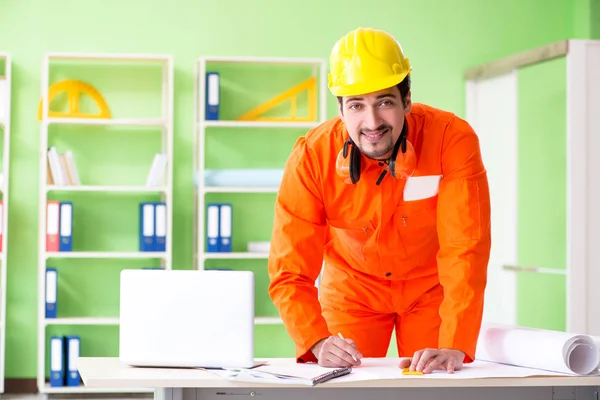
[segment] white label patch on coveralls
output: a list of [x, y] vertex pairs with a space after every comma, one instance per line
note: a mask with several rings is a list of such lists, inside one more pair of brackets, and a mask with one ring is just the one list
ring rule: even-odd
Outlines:
[[408, 177], [404, 190], [404, 201], [411, 201], [424, 199], [432, 197], [438, 194], [439, 188], [439, 183], [443, 175], [432, 175], [428, 176]]

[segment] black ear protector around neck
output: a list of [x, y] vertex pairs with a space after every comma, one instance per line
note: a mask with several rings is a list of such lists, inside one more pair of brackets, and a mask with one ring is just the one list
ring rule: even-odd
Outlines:
[[[386, 160], [387, 166], [377, 180], [376, 184], [379, 185], [389, 170], [393, 178], [410, 176], [414, 170], [415, 159], [414, 150], [407, 138], [408, 132], [408, 125], [406, 119], [401, 133], [393, 148], [390, 158]], [[344, 144], [341, 154], [338, 155], [338, 161], [337, 169], [339, 174], [344, 177], [349, 177], [352, 183], [355, 184], [360, 180], [361, 166], [361, 151], [353, 142], [350, 137]], [[402, 149], [400, 160], [398, 160], [399, 149]]]
[[358, 148], [353, 142], [350, 137], [344, 144], [343, 151], [343, 156], [345, 160], [348, 156], [348, 147], [350, 147], [349, 175], [352, 183], [355, 184], [360, 180], [361, 160], [361, 156], [360, 151]]

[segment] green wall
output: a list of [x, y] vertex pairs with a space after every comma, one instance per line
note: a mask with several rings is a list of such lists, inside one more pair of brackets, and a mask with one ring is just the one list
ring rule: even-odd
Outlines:
[[[173, 0], [168, 7], [164, 1], [53, 1], [32, 0], [0, 3], [0, 51], [12, 52], [14, 60], [10, 204], [6, 370], [6, 377], [36, 377], [37, 272], [38, 126], [35, 113], [40, 94], [40, 76], [42, 56], [46, 51], [170, 53], [174, 55], [176, 66], [174, 200], [174, 268], [190, 268], [192, 262], [193, 192], [192, 150], [193, 61], [200, 55], [232, 55], [326, 57], [336, 38], [361, 25], [382, 28], [398, 36], [413, 66], [413, 99], [464, 114], [464, 70], [477, 64], [569, 37], [592, 5], [592, 1], [574, 9], [570, 0], [491, 1], [465, 0], [446, 2], [437, 0], [417, 1], [398, 0], [381, 7], [366, 8], [364, 1], [344, 0], [288, 2], [265, 0], [255, 2], [214, 0], [196, 1]], [[93, 299], [80, 308], [66, 308], [64, 312], [105, 314], [117, 310], [117, 272], [124, 264], [108, 264], [109, 277], [99, 278], [100, 264], [80, 265], [73, 261], [63, 265], [71, 274], [81, 271], [83, 284], [64, 296], [91, 293]], [[82, 355], [116, 355], [117, 327], [88, 327], [79, 330], [84, 336]], [[262, 327], [257, 330], [257, 356], [292, 355], [293, 349], [281, 327]], [[260, 232], [266, 232], [270, 223], [269, 197], [255, 196], [259, 212], [253, 217], [261, 223]], [[120, 212], [111, 231], [131, 240], [124, 232], [130, 233], [137, 215]], [[225, 153], [235, 158], [263, 149], [270, 141], [265, 134], [255, 142], [245, 141], [237, 154]], [[106, 152], [105, 165], [122, 155]], [[329, 96], [329, 116], [335, 115], [335, 100]], [[140, 146], [141, 153], [151, 151], [154, 141]], [[87, 198], [86, 207], [93, 207], [101, 198]], [[591, 22], [581, 35], [591, 35], [595, 28]], [[257, 270], [265, 265], [252, 263], [250, 267]], [[98, 289], [91, 289], [91, 282], [98, 283]], [[264, 277], [257, 289], [265, 288]], [[120, 243], [106, 243], [107, 249]], [[268, 311], [269, 303], [259, 306]], [[71, 288], [79, 283], [68, 281]]]
[[572, 3], [572, 7], [569, 11], [571, 14], [571, 23], [570, 28], [571, 34], [571, 38], [578, 39], [587, 39], [592, 38], [596, 39], [600, 38], [600, 0], [574, 0]]
[[[566, 106], [566, 58], [562, 57], [551, 61], [520, 68], [518, 74], [518, 161], [518, 223], [517, 227], [518, 243], [518, 265], [560, 269], [566, 269], [566, 192]], [[535, 274], [526, 272], [517, 274], [518, 313], [517, 323], [524, 326], [561, 330], [566, 329], [566, 276], [554, 274]]]

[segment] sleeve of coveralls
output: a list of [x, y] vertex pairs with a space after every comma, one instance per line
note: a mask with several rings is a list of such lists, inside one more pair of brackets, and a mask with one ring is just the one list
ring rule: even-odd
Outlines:
[[482, 319], [485, 287], [487, 280], [487, 270], [491, 244], [490, 221], [490, 199], [487, 175], [481, 156], [478, 137], [466, 121], [456, 118], [447, 127], [443, 141], [441, 157], [443, 177], [441, 181], [438, 200], [438, 231], [440, 246], [438, 257], [439, 278], [444, 290], [444, 298], [440, 308], [441, 322], [439, 337], [439, 347], [458, 349], [465, 353], [464, 362], [468, 363], [473, 361]]
[[269, 294], [277, 309], [289, 334], [296, 345], [296, 357], [298, 362], [317, 362], [310, 349], [315, 343], [331, 334], [322, 315], [315, 281], [322, 269], [326, 222], [319, 182], [318, 164], [310, 156], [302, 137], [297, 142], [286, 164], [274, 211], [274, 222], [268, 264], [268, 271], [270, 279]]

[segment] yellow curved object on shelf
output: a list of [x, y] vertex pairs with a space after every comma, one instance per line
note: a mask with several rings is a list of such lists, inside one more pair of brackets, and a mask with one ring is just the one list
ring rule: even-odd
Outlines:
[[[289, 89], [242, 115], [236, 120], [243, 121], [289, 121], [300, 122], [298, 121], [311, 122], [317, 120], [317, 85], [316, 77], [313, 76]], [[281, 104], [286, 100], [290, 100], [291, 115], [286, 117], [267, 117], [261, 115]], [[308, 117], [299, 117], [296, 115], [297, 105], [297, 96], [304, 91], [308, 92]]]
[[[84, 82], [77, 80], [65, 80], [53, 84], [49, 87], [48, 94], [48, 104], [50, 105], [56, 96], [64, 91], [67, 95], [68, 107], [68, 111], [64, 112], [48, 110], [48, 117], [59, 118], [111, 118], [111, 113], [107, 103], [103, 96], [92, 86]], [[80, 105], [79, 101], [81, 95], [88, 95], [94, 102], [98, 108], [99, 112], [94, 114], [92, 113], [84, 113], [80, 111]], [[42, 107], [43, 99], [40, 99], [38, 110], [38, 119], [42, 120]]]

